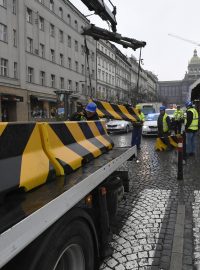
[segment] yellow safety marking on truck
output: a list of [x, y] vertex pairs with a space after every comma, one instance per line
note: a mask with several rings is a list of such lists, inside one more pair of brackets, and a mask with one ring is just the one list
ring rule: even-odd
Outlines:
[[67, 126], [71, 133], [74, 138], [77, 142], [79, 144], [91, 152], [94, 156], [95, 157], [97, 157], [102, 154], [101, 150], [94, 145], [90, 142], [87, 140], [78, 123], [74, 122], [65, 122], [66, 127]]
[[4, 122], [2, 123], [1, 121], [0, 126], [0, 136], [1, 136], [6, 127], [8, 123], [9, 122]]
[[22, 155], [21, 167], [20, 182], [20, 187], [24, 187], [27, 191], [33, 188], [45, 183], [47, 179], [49, 172], [49, 160], [44, 151], [43, 152], [42, 144], [40, 136], [39, 129], [38, 125], [36, 124], [25, 148]]

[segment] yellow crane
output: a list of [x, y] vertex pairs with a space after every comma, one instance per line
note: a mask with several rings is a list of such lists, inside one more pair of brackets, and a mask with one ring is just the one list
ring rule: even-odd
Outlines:
[[189, 39], [184, 38], [180, 36], [174, 34], [170, 34], [170, 32], [168, 35], [175, 38], [188, 42], [195, 45], [200, 46], [200, 43], [197, 42]]

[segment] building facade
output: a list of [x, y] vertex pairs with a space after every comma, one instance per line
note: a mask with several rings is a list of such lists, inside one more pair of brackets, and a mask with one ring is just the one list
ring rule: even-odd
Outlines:
[[86, 26], [89, 22], [69, 1], [37, 0], [11, 0], [13, 1], [0, 0], [0, 62], [1, 66], [0, 75], [0, 120], [7, 121], [21, 121], [31, 120], [37, 118], [54, 118], [57, 104], [57, 95], [54, 93], [62, 90], [71, 92], [69, 106], [72, 112], [75, 108], [76, 100], [90, 96], [95, 93], [96, 85], [96, 41], [89, 37], [86, 40], [89, 54], [86, 58], [86, 49], [84, 38], [80, 33], [82, 27]]
[[158, 92], [160, 101], [167, 105], [172, 104], [179, 104], [184, 105], [188, 97], [189, 88], [199, 77], [200, 79], [200, 59], [197, 54], [197, 50], [194, 50], [194, 52], [193, 56], [189, 62], [188, 64], [187, 71], [183, 79], [184, 80], [168, 81], [159, 81], [158, 84]]

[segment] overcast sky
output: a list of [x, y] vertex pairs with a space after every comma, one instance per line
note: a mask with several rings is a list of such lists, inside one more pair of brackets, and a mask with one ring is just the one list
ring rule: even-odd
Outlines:
[[[185, 41], [169, 36], [169, 33], [174, 34], [193, 41], [200, 43], [200, 0], [127, 0], [112, 0], [112, 2], [117, 8], [117, 30], [121, 35], [140, 40], [146, 41], [147, 43], [146, 47], [142, 50], [142, 56], [144, 64], [143, 68], [151, 71], [158, 76], [158, 80], [176, 80], [183, 79], [184, 75], [187, 70], [188, 63], [192, 56], [195, 47], [200, 57], [200, 47]], [[83, 3], [81, 0], [69, 0], [85, 15], [92, 14]], [[96, 15], [88, 17], [90, 21], [100, 27], [108, 29], [108, 25], [97, 16]], [[132, 53], [137, 59], [139, 55], [139, 50], [125, 49], [120, 46], [121, 51], [129, 57]], [[107, 5], [109, 6], [108, 0], [104, 0]]]

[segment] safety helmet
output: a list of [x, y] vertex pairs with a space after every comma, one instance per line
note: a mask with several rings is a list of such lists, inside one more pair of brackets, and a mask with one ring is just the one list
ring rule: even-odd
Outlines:
[[192, 106], [192, 102], [191, 101], [187, 101], [185, 104], [186, 107]]
[[162, 111], [166, 109], [166, 107], [164, 106], [160, 106], [160, 111]]
[[142, 108], [140, 104], [137, 104], [136, 107], [136, 109], [141, 110]]
[[91, 112], [96, 112], [97, 106], [94, 102], [89, 102], [91, 103], [88, 103], [85, 109], [86, 111]]

